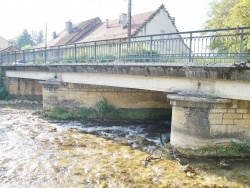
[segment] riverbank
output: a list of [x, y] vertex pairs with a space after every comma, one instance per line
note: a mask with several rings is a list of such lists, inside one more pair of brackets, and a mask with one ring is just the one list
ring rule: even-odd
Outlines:
[[181, 159], [175, 156], [172, 151], [165, 148], [160, 147], [161, 144], [158, 138], [152, 136], [149, 132], [145, 132], [144, 126], [137, 124], [129, 124], [129, 122], [124, 122], [120, 126], [117, 121], [111, 124], [107, 121], [98, 124], [98, 121], [93, 122], [89, 121], [68, 121], [44, 119], [40, 116], [41, 108], [41, 104], [32, 104], [26, 109], [17, 103], [17, 106], [4, 104], [5, 106], [0, 107], [0, 160], [0, 187], [109, 187], [250, 187], [250, 182], [249, 161], [245, 160], [229, 160], [230, 168], [224, 168], [219, 166], [220, 161], [211, 159], [207, 160], [203, 159]]

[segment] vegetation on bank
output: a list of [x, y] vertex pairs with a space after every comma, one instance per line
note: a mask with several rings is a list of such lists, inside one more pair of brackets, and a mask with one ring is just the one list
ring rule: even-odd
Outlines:
[[82, 107], [72, 110], [73, 109], [61, 108], [56, 108], [51, 111], [46, 111], [44, 112], [44, 116], [49, 118], [65, 120], [70, 119], [125, 119], [129, 120], [142, 119], [166, 119], [168, 115], [168, 113], [172, 113], [167, 111], [165, 111], [162, 109], [116, 109], [113, 105], [109, 104], [106, 98], [102, 98], [104, 99], [96, 103], [95, 108], [88, 108]]
[[6, 100], [11, 99], [11, 96], [10, 96], [8, 91], [4, 86], [2, 78], [3, 76], [3, 74], [0, 70], [0, 100]]
[[237, 143], [232, 141], [223, 145], [217, 146], [210, 145], [199, 149], [192, 149], [176, 148], [176, 152], [177, 152], [181, 155], [188, 157], [193, 157], [191, 156], [200, 157], [198, 156], [203, 157], [250, 157], [250, 146], [246, 144], [242, 143]]

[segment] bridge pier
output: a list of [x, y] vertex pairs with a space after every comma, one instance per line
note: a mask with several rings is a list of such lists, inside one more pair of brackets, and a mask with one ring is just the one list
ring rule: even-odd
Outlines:
[[170, 141], [173, 146], [185, 148], [197, 148], [217, 144], [219, 145], [223, 143], [232, 141], [250, 143], [250, 134], [249, 130], [250, 126], [250, 101], [234, 100], [218, 98], [197, 92], [197, 94], [170, 94], [166, 96], [169, 99], [172, 106], [172, 115], [171, 136]]

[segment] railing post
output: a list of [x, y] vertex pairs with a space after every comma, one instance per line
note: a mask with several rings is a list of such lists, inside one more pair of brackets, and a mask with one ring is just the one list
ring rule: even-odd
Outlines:
[[23, 59], [25, 62], [25, 50], [23, 50]]
[[61, 59], [60, 46], [58, 46], [58, 63], [60, 63]]
[[118, 53], [118, 57], [119, 63], [121, 60], [121, 42], [122, 42], [120, 38], [119, 40]]
[[35, 49], [32, 50], [33, 58], [33, 63], [35, 63]]
[[150, 36], [150, 62], [152, 62], [152, 36]]
[[192, 31], [190, 34], [190, 38], [189, 49], [189, 58], [188, 63], [191, 63], [192, 59], [192, 33], [193, 35]]
[[75, 43], [74, 46], [74, 61], [76, 64], [77, 60], [77, 52], [76, 49], [77, 51], [76, 45]]
[[244, 35], [243, 32], [243, 28], [242, 30], [242, 34], [240, 36], [241, 40], [240, 38], [240, 48], [239, 61], [238, 63], [241, 63], [242, 59], [243, 43], [243, 39]]
[[10, 59], [9, 56], [9, 52], [7, 52], [7, 63], [9, 64], [10, 63], [9, 60]]
[[44, 49], [44, 62], [46, 65], [47, 60], [46, 47]]
[[16, 50], [14, 53], [14, 60], [15, 64], [17, 59], [16, 58]]
[[96, 50], [97, 46], [96, 45], [96, 40], [94, 43], [94, 60], [96, 63]]

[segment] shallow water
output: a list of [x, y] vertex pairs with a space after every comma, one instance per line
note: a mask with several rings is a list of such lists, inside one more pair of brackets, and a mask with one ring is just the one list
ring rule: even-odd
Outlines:
[[[162, 146], [159, 134], [161, 131], [163, 140], [168, 140], [169, 122], [148, 122], [104, 121], [54, 121], [41, 118], [36, 114], [34, 110], [16, 109], [7, 107], [0, 107], [0, 187], [94, 187], [208, 187], [249, 187], [250, 183], [250, 178], [249, 161], [245, 160], [229, 160], [230, 168], [220, 168], [218, 164], [220, 160], [214, 159], [176, 159], [171, 152], [171, 151]], [[153, 159], [149, 157], [152, 152]]]

